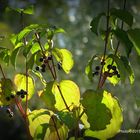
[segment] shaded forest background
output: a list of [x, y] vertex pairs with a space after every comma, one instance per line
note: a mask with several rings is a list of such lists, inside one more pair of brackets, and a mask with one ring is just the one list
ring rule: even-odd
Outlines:
[[[70, 75], [63, 75], [63, 71], [59, 77], [65, 79], [70, 79], [75, 81], [79, 86], [82, 94], [85, 89], [96, 86], [96, 77], [94, 83], [90, 83], [86, 76], [84, 72], [86, 64], [92, 55], [98, 53], [102, 54], [103, 50], [103, 41], [92, 33], [90, 30], [90, 23], [93, 17], [99, 13], [106, 10], [106, 0], [50, 0], [0, 0], [0, 36], [4, 36], [4, 40], [0, 40], [0, 46], [6, 47], [10, 48], [13, 47], [7, 37], [12, 33], [16, 33], [21, 30], [20, 19], [20, 15], [14, 12], [6, 12], [6, 7], [10, 7], [15, 8], [19, 7], [20, 8], [30, 5], [35, 5], [35, 14], [32, 16], [28, 15], [24, 17], [25, 25], [28, 25], [32, 23], [49, 23], [58, 27], [62, 28], [67, 32], [64, 34], [60, 34], [55, 37], [55, 45], [59, 47], [69, 49], [72, 53], [75, 61], [75, 65]], [[115, 87], [107, 82], [106, 81], [105, 88], [112, 92], [114, 96], [117, 96], [123, 109], [124, 120], [123, 124], [122, 129], [134, 129], [138, 119], [140, 116], [140, 92], [140, 71], [139, 73], [140, 65], [140, 57], [136, 57], [135, 52], [133, 52], [130, 57], [133, 65], [135, 76], [135, 81], [134, 85], [130, 86], [128, 82], [126, 81], [125, 85], [119, 85]], [[25, 133], [22, 120], [20, 118], [18, 112], [11, 120], [1, 108], [0, 113], [0, 140], [7, 139], [22, 140], [26, 139]], [[127, 0], [127, 4], [126, 8], [130, 11], [135, 18], [135, 22], [134, 27], [140, 27], [140, 0]], [[30, 102], [31, 109], [39, 108], [45, 106], [40, 102], [39, 102], [35, 94], [33, 98]], [[9, 65], [8, 67], [4, 66], [4, 70], [7, 76], [13, 78], [15, 72], [13, 67]], [[122, 7], [122, 0], [111, 0], [111, 7]], [[17, 72], [23, 72], [24, 66], [24, 62], [22, 65], [22, 57], [19, 61], [17, 67]], [[41, 88], [39, 82], [37, 85], [37, 90]]]

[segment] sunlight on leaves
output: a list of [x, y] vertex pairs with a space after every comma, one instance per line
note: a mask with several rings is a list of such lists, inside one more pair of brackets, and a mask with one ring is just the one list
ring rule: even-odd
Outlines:
[[[22, 74], [16, 74], [14, 78], [14, 82], [16, 86], [17, 91], [20, 91], [21, 89], [26, 91], [26, 75]], [[32, 77], [28, 76], [28, 100], [31, 99], [32, 95], [33, 97], [34, 91], [34, 81]], [[26, 101], [25, 97], [22, 101]]]

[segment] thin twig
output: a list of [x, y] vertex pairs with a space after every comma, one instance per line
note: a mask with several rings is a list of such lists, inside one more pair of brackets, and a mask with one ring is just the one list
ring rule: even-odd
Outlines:
[[53, 116], [51, 116], [52, 122], [53, 120], [54, 127], [55, 129], [59, 140], [61, 140], [57, 127], [55, 120]]
[[[102, 75], [100, 75], [100, 81], [98, 87], [100, 87], [100, 88], [103, 87], [104, 84], [106, 80], [107, 77], [106, 75], [103, 75], [103, 78]], [[120, 45], [120, 41], [117, 42], [117, 45], [115, 50], [114, 55], [117, 55], [117, 53]], [[122, 9], [125, 10], [125, 7], [126, 7], [126, 0], [124, 0], [123, 7]], [[124, 23], [123, 21], [121, 22], [121, 29], [123, 29]], [[113, 65], [114, 62], [114, 59], [112, 59], [112, 62], [111, 65]], [[103, 70], [103, 65], [101, 69], [101, 72]], [[109, 73], [110, 69], [108, 70], [108, 73]], [[104, 53], [104, 54], [106, 54]], [[104, 51], [105, 52], [105, 51]], [[104, 59], [103, 59], [104, 60]]]
[[[102, 61], [104, 64], [105, 60], [105, 57], [107, 49], [108, 44], [109, 30], [109, 21], [110, 17], [109, 13], [110, 7], [110, 0], [108, 0], [107, 7], [107, 14], [106, 18], [107, 22], [106, 27], [106, 34], [104, 48], [104, 52]], [[98, 88], [101, 88], [102, 86], [100, 84], [102, 80], [102, 78], [103, 74], [102, 76], [103, 72], [104, 65], [102, 65], [100, 75], [98, 84]]]
[[59, 92], [65, 105], [67, 110], [70, 111], [70, 110], [66, 102], [61, 90], [59, 85], [57, 85]]
[[0, 64], [0, 68], [3, 78], [6, 79], [4, 72], [1, 65]]

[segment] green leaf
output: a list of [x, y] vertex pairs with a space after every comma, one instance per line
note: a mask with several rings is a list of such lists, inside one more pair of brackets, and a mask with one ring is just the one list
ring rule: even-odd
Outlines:
[[29, 112], [28, 118], [29, 124], [29, 128], [31, 136], [34, 137], [37, 127], [42, 124], [47, 123], [49, 124], [50, 118], [50, 114], [51, 112], [45, 109], [41, 109], [39, 110], [35, 110], [30, 113]]
[[98, 28], [100, 20], [102, 16], [105, 16], [105, 13], [101, 13], [99, 14], [95, 17], [93, 18], [90, 24], [90, 27], [91, 31], [97, 35], [98, 35]]
[[85, 69], [85, 72], [91, 82], [93, 81], [93, 71], [92, 67], [93, 61], [96, 57], [97, 59], [97, 55], [93, 55], [95, 56], [91, 56], [93, 57], [89, 60], [87, 65]]
[[111, 16], [116, 16], [114, 17], [118, 18], [130, 26], [132, 26], [133, 22], [133, 17], [130, 12], [126, 11], [127, 10], [117, 9], [111, 9], [110, 12]]
[[[61, 121], [55, 116], [51, 116], [51, 118], [49, 122], [49, 127], [50, 128], [46, 129], [44, 140], [57, 140], [61, 139], [62, 140], [66, 140], [68, 135], [68, 130], [66, 126], [61, 123], [63, 122], [59, 122]], [[40, 138], [40, 136], [42, 135], [39, 135], [43, 133], [41, 132], [38, 133], [38, 127], [37, 130], [35, 134], [35, 139], [38, 139], [38, 135]], [[56, 130], [57, 127], [57, 132]], [[59, 136], [57, 135], [59, 134]], [[44, 125], [45, 127], [45, 124]], [[58, 131], [58, 134], [57, 133]]]
[[39, 72], [32, 69], [31, 72], [40, 79], [43, 85], [46, 86], [46, 81], [44, 79], [43, 75]]
[[121, 56], [121, 58], [120, 58], [122, 61], [127, 71], [129, 78], [130, 84], [133, 84], [134, 82], [134, 77], [135, 79], [134, 74], [134, 73], [129, 61], [128, 60], [125, 56]]
[[62, 65], [63, 70], [68, 74], [72, 68], [74, 64], [71, 52], [66, 49], [62, 49], [54, 48], [52, 52], [52, 53], [58, 62], [60, 62]]
[[27, 69], [32, 69], [34, 65], [34, 62], [35, 54], [32, 54], [27, 62]]
[[139, 40], [140, 34], [140, 29], [137, 28], [135, 29], [128, 30], [128, 34], [129, 38], [133, 44], [135, 49], [137, 50], [135, 51], [139, 54], [137, 55], [140, 55], [140, 38]]
[[33, 54], [39, 51], [40, 50], [41, 50], [39, 45], [37, 41], [36, 43], [33, 44], [31, 50], [32, 55]]
[[55, 28], [54, 33], [54, 34], [59, 33], [65, 33], [65, 30], [61, 28]]
[[[80, 96], [80, 92], [78, 86], [72, 81], [68, 80], [64, 80], [59, 83], [59, 84], [55, 82], [49, 82], [46, 87], [41, 93], [40, 91], [40, 95], [41, 99], [43, 99], [46, 104], [46, 105], [49, 109], [61, 111], [61, 110], [66, 109], [66, 106], [63, 99], [64, 98], [67, 105], [71, 110], [72, 105], [78, 106], [79, 104]], [[61, 89], [61, 93], [60, 91]], [[62, 93], [62, 97], [61, 95]]]
[[0, 51], [0, 59], [5, 62], [6, 65], [10, 64], [9, 63], [10, 56], [10, 52], [9, 49], [5, 48], [2, 48], [1, 46]]
[[106, 107], [106, 103], [105, 105], [102, 101], [104, 100], [106, 101], [107, 99], [109, 103], [109, 98], [105, 98], [103, 94], [104, 93], [98, 93], [98, 91], [88, 90], [83, 94], [83, 100], [81, 101], [84, 108], [85, 108], [85, 112], [88, 118], [88, 122], [90, 123], [90, 129], [93, 130], [100, 130], [105, 129], [108, 124], [109, 124], [112, 117], [112, 115], [109, 109], [109, 108]]
[[[10, 97], [12, 96], [10, 95], [15, 95], [15, 88], [13, 82], [9, 79], [2, 78], [0, 82], [0, 106], [12, 104], [10, 103], [14, 103], [14, 99]], [[6, 99], [7, 97], [11, 99], [8, 101]]]
[[133, 46], [132, 42], [130, 41], [128, 37], [127, 32], [121, 29], [117, 28], [117, 29], [112, 31], [119, 40], [123, 43], [124, 43], [124, 45], [126, 52], [128, 58], [130, 54]]
[[[14, 82], [16, 86], [17, 91], [20, 91], [22, 89], [26, 91], [26, 75], [22, 74], [16, 74], [14, 78]], [[34, 81], [32, 77], [28, 76], [28, 100], [30, 100], [34, 93]], [[22, 101], [26, 101], [25, 97]]]
[[112, 55], [107, 56], [113, 59], [116, 64], [120, 74], [120, 78], [122, 83], [124, 83], [126, 79], [126, 78], [128, 75], [127, 70], [124, 64], [120, 58], [118, 56], [114, 55], [110, 54]]
[[18, 43], [19, 42], [32, 31], [32, 30], [26, 27], [24, 29], [17, 34], [17, 38], [16, 42]]
[[[58, 118], [54, 115], [52, 114], [54, 113], [45, 109], [41, 109], [39, 110], [35, 110], [28, 115], [29, 124], [29, 128], [31, 135], [32, 136], [34, 140], [57, 140], [58, 138], [58, 137], [57, 132], [58, 132], [59, 134], [60, 139], [59, 137], [59, 139], [65, 140], [66, 139], [68, 134], [68, 130], [66, 126], [62, 124]], [[56, 127], [57, 129], [57, 130], [56, 132]]]
[[[115, 75], [111, 77], [107, 77], [107, 78], [110, 82], [111, 83], [114, 85], [118, 84], [120, 80], [121, 79], [116, 76], [118, 75]], [[103, 72], [108, 71], [108, 70], [107, 66], [112, 64], [112, 60], [113, 62], [112, 57], [107, 57], [107, 59], [106, 59], [104, 67]], [[116, 66], [117, 70], [118, 71], [119, 71], [117, 67], [116, 61], [115, 63], [114, 61], [113, 66]], [[110, 73], [114, 72], [112, 71], [114, 70], [110, 70]]]
[[34, 14], [34, 6], [32, 4], [31, 6], [27, 7], [23, 10], [23, 13], [31, 15]]
[[75, 128], [76, 124], [76, 119], [73, 114], [73, 112], [63, 112], [61, 111], [57, 113], [57, 114], [62, 122], [65, 124], [66, 124], [66, 127], [67, 125], [69, 129]]
[[20, 49], [20, 47], [17, 48], [12, 51], [10, 58], [11, 62], [11, 63], [14, 67], [15, 69], [16, 67], [16, 59]]
[[[105, 91], [103, 93], [103, 97], [101, 103], [106, 105], [106, 106], [111, 112], [112, 117], [110, 121], [110, 125], [109, 123], [106, 127], [106, 129], [102, 130], [97, 130], [93, 131], [89, 129], [88, 129], [84, 132], [84, 136], [87, 136], [97, 138], [103, 140], [108, 139], [114, 136], [118, 133], [119, 133], [123, 119], [122, 111], [117, 99], [111, 96], [111, 94]], [[93, 96], [88, 93], [87, 97], [88, 96], [90, 96], [85, 98], [89, 98]], [[94, 96], [101, 96], [98, 93]], [[97, 114], [98, 112], [99, 111], [101, 110], [97, 110]], [[90, 94], [94, 94], [96, 93], [92, 93]], [[90, 100], [86, 101], [89, 102], [89, 101]], [[100, 116], [103, 117], [105, 116]], [[93, 101], [92, 102], [93, 104]], [[94, 111], [94, 108], [93, 109]], [[96, 124], [96, 121], [95, 122]]]
[[31, 6], [30, 6], [23, 8], [14, 8], [8, 7], [7, 6], [6, 11], [11, 11], [12, 10], [17, 12], [21, 14], [22, 13], [32, 15], [30, 14], [34, 14], [34, 8], [32, 4]]
[[23, 56], [26, 57], [27, 57], [31, 50], [33, 46], [32, 45], [33, 39], [32, 39], [27, 43], [28, 44], [24, 46], [23, 52]]

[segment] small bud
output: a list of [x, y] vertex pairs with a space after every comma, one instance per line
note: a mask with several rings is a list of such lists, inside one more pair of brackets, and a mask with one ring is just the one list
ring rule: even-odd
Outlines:
[[97, 71], [94, 72], [95, 75], [99, 75], [99, 72]]
[[116, 66], [112, 66], [112, 70], [116, 71], [114, 70], [116, 70]]
[[112, 73], [115, 75], [119, 74], [118, 73], [118, 71], [116, 70]]
[[120, 74], [117, 74], [117, 77], [120, 78]]
[[43, 62], [43, 57], [42, 57], [38, 60], [41, 62]]
[[110, 65], [107, 65], [107, 68], [110, 69], [112, 68], [112, 65], [108, 64]]
[[45, 68], [42, 68], [41, 71], [44, 72], [46, 71]]
[[43, 64], [41, 65], [42, 69], [46, 67], [46, 66], [47, 65]]
[[105, 61], [103, 59], [101, 62], [101, 65], [105, 65]]
[[12, 93], [10, 97], [13, 99], [15, 97], [14, 93], [13, 95]]
[[39, 70], [39, 66], [36, 66], [35, 70], [36, 69], [38, 72]]
[[24, 95], [24, 91], [25, 92], [22, 88], [20, 91], [20, 95]]
[[100, 69], [100, 66], [96, 66], [95, 69], [97, 71], [101, 70]]
[[18, 92], [17, 90], [16, 95], [20, 95], [21, 94], [19, 90]]
[[9, 101], [10, 101], [10, 97], [6, 97], [6, 100]]
[[49, 57], [48, 55], [48, 60], [52, 60], [52, 55], [50, 55]]
[[22, 93], [21, 98], [24, 98], [26, 96], [23, 94]]

